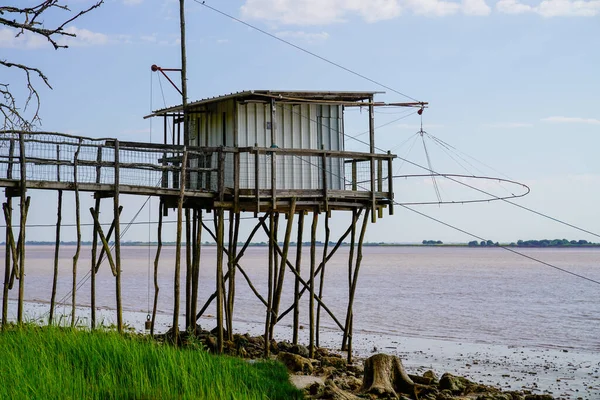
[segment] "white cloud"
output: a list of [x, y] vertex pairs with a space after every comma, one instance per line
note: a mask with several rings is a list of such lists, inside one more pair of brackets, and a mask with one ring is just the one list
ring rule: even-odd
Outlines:
[[513, 122], [509, 122], [507, 123], [497, 123], [483, 124], [484, 129], [485, 128], [502, 129], [514, 129], [531, 127], [534, 125], [530, 123]]
[[324, 41], [328, 39], [329, 35], [327, 32], [313, 33], [302, 31], [281, 31], [276, 33], [276, 36], [283, 38], [291, 38], [307, 42], [313, 42]]
[[250, 19], [262, 20], [287, 25], [322, 25], [346, 21], [350, 17], [356, 15], [368, 22], [374, 22], [396, 18], [405, 10], [417, 15], [430, 16], [445, 16], [460, 13], [473, 16], [483, 16], [491, 14], [491, 8], [486, 4], [486, 0], [373, 0], [369, 1], [359, 0], [247, 0], [241, 8], [242, 17]]
[[[107, 44], [111, 41], [125, 41], [124, 35], [111, 38], [106, 34], [94, 32], [86, 29], [78, 29], [75, 25], [65, 29], [66, 32], [77, 35], [76, 37], [66, 36], [56, 37], [58, 45], [77, 46], [86, 46], [103, 45]], [[25, 49], [52, 48], [51, 44], [47, 39], [42, 36], [28, 32], [25, 32], [19, 36], [15, 36], [17, 31], [13, 29], [4, 28], [0, 30], [0, 48], [16, 48]]]
[[578, 16], [591, 17], [600, 15], [600, 0], [543, 0], [536, 6], [521, 3], [519, 0], [499, 0], [496, 5], [496, 9], [500, 12], [510, 14], [535, 13], [545, 17], [556, 17], [561, 16], [565, 17], [569, 16], [573, 17]]
[[460, 4], [455, 2], [435, 0], [405, 0], [407, 8], [411, 9], [414, 13], [418, 15], [431, 16], [445, 16], [455, 14], [460, 11]]
[[137, 5], [141, 4], [144, 0], [123, 0], [123, 3], [126, 5]]
[[105, 34], [91, 31], [86, 29], [79, 29], [75, 26], [71, 26], [64, 30], [72, 34], [76, 34], [76, 37], [65, 37], [61, 44], [65, 44], [69, 46], [85, 46], [104, 45], [109, 43], [109, 36]]
[[550, 116], [552, 117], [543, 118], [542, 121], [552, 123], [572, 123], [570, 124], [576, 123], [587, 124], [600, 125], [600, 119], [594, 118], [567, 117], [561, 116]]
[[[275, 24], [290, 25], [323, 25], [344, 22], [356, 15], [369, 23], [396, 18], [403, 13], [431, 17], [440, 17], [461, 14], [472, 16], [486, 16], [491, 14], [492, 8], [487, 4], [489, 0], [324, 0], [244, 0], [245, 2], [241, 7], [242, 18], [267, 21]], [[593, 16], [600, 15], [600, 0], [498, 0], [495, 7], [496, 11], [503, 14], [515, 14], [532, 13], [546, 17], [565, 16]]]
[[516, 0], [499, 0], [496, 4], [496, 9], [501, 12], [508, 14], [520, 14], [534, 11], [534, 8], [531, 6], [523, 4]]
[[484, 0], [462, 0], [462, 9], [463, 13], [467, 15], [478, 16], [485, 16], [491, 14], [491, 9]]
[[331, 23], [342, 22], [350, 15], [358, 15], [369, 22], [395, 18], [401, 13], [401, 7], [398, 0], [373, 0], [369, 1], [359, 0], [247, 0], [241, 8], [242, 17], [251, 19], [264, 20], [289, 25], [322, 25]]
[[41, 48], [48, 45], [51, 46], [50, 42], [49, 42], [43, 37], [39, 35], [36, 35], [25, 32], [17, 37], [16, 34], [19, 32], [15, 30], [7, 28], [2, 28], [0, 31], [0, 48], [10, 48], [33, 49]]

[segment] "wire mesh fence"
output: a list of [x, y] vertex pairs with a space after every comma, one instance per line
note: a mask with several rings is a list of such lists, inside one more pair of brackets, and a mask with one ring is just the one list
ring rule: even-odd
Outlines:
[[195, 147], [187, 149], [182, 146], [164, 145], [145, 143], [121, 142], [115, 139], [95, 139], [56, 133], [39, 132], [0, 131], [0, 179], [21, 180], [21, 160], [25, 159], [25, 180], [40, 182], [60, 182], [66, 184], [87, 184], [114, 185], [117, 172], [120, 185], [135, 188], [180, 189], [183, 154], [187, 151], [187, 164], [185, 170], [185, 191], [205, 191], [219, 193], [226, 189], [271, 189], [274, 183], [277, 190], [333, 190], [366, 192], [370, 191], [385, 192], [390, 190], [389, 181], [391, 162], [382, 156], [371, 159], [364, 155], [353, 157], [351, 152], [330, 152], [287, 149], [243, 148], [207, 148]]

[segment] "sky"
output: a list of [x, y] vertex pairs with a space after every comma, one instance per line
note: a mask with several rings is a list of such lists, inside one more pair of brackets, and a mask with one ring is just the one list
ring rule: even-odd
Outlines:
[[[513, 202], [595, 233], [600, 233], [600, 162], [597, 155], [600, 144], [600, 74], [600, 1], [546, 0], [417, 0], [206, 0], [206, 4], [372, 79], [366, 80], [247, 27], [192, 0], [186, 0], [186, 15], [188, 62], [188, 94], [192, 100], [249, 89], [296, 90], [361, 90], [384, 91], [375, 100], [394, 102], [417, 100], [430, 102], [421, 119], [416, 113], [398, 121], [404, 110], [381, 108], [376, 115], [376, 136], [377, 147], [440, 173], [480, 175], [509, 179], [528, 185], [532, 193]], [[180, 68], [179, 5], [177, 0], [106, 0], [103, 5], [66, 28], [78, 36], [64, 41], [70, 48], [57, 50], [42, 39], [0, 28], [0, 58], [37, 67], [46, 73], [53, 90], [36, 83], [41, 96], [41, 129], [91, 137], [114, 137], [124, 140], [160, 142], [160, 124], [141, 118], [152, 110], [181, 103], [177, 92], [149, 68], [153, 63], [165, 68]], [[498, 242], [548, 238], [586, 239], [600, 243], [600, 238], [574, 229], [498, 200], [480, 203], [400, 207], [367, 229], [367, 242], [420, 242], [425, 239], [449, 242], [466, 242], [475, 239], [464, 232]], [[395, 181], [395, 200], [401, 203], [437, 200], [431, 179], [412, 177]], [[32, 191], [29, 224], [51, 224], [56, 220], [54, 193]], [[490, 197], [438, 177], [442, 201], [486, 200]], [[470, 179], [464, 181], [499, 196], [522, 192], [522, 186]], [[347, 112], [346, 135], [364, 132], [365, 110], [352, 110]], [[123, 240], [156, 240], [156, 229], [137, 224]], [[122, 220], [131, 220], [145, 199], [127, 197]], [[20, 96], [24, 81], [17, 72], [4, 69], [0, 72]], [[30, 228], [28, 240], [54, 240], [53, 228]], [[393, 166], [398, 175], [422, 174], [424, 170], [397, 159]], [[333, 237], [347, 228], [349, 213], [333, 213]], [[144, 208], [137, 221], [156, 220], [157, 200], [153, 200], [151, 212]], [[72, 10], [81, 10], [93, 3], [87, 0], [66, 1]], [[68, 14], [56, 11], [43, 20], [49, 25]], [[365, 151], [365, 145], [348, 139], [347, 150]], [[416, 213], [413, 209], [463, 230], [456, 230]], [[84, 211], [92, 203], [90, 194], [82, 194]], [[63, 238], [75, 237], [74, 228], [65, 228]], [[64, 223], [74, 222], [75, 215], [64, 215]], [[421, 122], [428, 135], [418, 136]], [[83, 238], [92, 238], [87, 227]], [[110, 215], [107, 203], [104, 220]]]

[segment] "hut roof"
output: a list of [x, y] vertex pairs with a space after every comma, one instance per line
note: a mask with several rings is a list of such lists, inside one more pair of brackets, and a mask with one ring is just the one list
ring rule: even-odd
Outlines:
[[[203, 99], [188, 103], [188, 108], [219, 102], [224, 100], [235, 99], [239, 101], [269, 101], [270, 98], [274, 98], [279, 102], [302, 103], [356, 103], [368, 100], [374, 95], [383, 92], [363, 91], [295, 91], [247, 90]], [[145, 118], [176, 112], [183, 111], [183, 105], [178, 105], [157, 110]]]

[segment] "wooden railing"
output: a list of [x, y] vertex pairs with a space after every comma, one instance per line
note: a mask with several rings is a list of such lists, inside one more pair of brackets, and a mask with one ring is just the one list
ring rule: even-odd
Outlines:
[[[23, 170], [29, 187], [53, 189], [58, 188], [69, 189], [75, 182], [81, 191], [101, 191], [114, 189], [117, 172], [121, 193], [168, 195], [176, 194], [180, 187], [182, 175], [186, 179], [185, 192], [188, 197], [212, 197], [221, 202], [228, 199], [249, 201], [253, 197], [258, 209], [267, 198], [275, 209], [278, 197], [321, 197], [327, 210], [329, 199], [333, 197], [365, 198], [370, 197], [373, 207], [384, 201], [391, 206], [393, 197], [392, 162], [396, 155], [312, 149], [292, 149], [261, 147], [191, 147], [122, 141], [115, 139], [94, 139], [57, 133], [40, 132], [2, 131], [0, 135], [0, 186], [17, 187]], [[185, 166], [181, 164], [185, 152], [187, 161]]]

